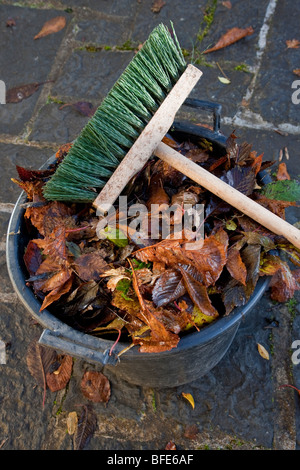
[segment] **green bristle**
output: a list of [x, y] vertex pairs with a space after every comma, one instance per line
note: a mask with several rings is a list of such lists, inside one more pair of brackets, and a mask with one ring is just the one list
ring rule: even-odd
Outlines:
[[174, 40], [165, 25], [161, 24], [155, 28], [141, 49], [132, 60], [75, 141], [64, 160], [59, 165], [56, 171], [44, 187], [44, 196], [49, 200], [71, 201], [78, 202], [90, 202], [94, 200], [122, 159], [132, 146], [151, 118], [187, 67], [173, 28]]

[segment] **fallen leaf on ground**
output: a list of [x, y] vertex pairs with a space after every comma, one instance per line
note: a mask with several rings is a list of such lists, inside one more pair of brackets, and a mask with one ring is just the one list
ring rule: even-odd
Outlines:
[[289, 180], [291, 179], [289, 174], [287, 168], [286, 164], [283, 162], [279, 164], [277, 173], [276, 178], [277, 176], [277, 180]]
[[42, 84], [46, 83], [48, 82], [33, 82], [35, 83], [31, 83], [14, 87], [6, 91], [6, 103], [18, 103], [31, 96], [36, 92], [37, 92], [39, 88]]
[[27, 351], [26, 360], [27, 366], [31, 375], [35, 378], [38, 386], [44, 389], [43, 405], [44, 407], [47, 385], [46, 376], [49, 370], [52, 363], [55, 359], [57, 354], [54, 350], [42, 346], [36, 341], [32, 341], [29, 346]]
[[230, 80], [224, 77], [218, 76], [219, 81], [224, 84], [229, 84], [231, 83]]
[[71, 377], [73, 365], [73, 358], [67, 354], [62, 356], [58, 356], [57, 358], [51, 366], [49, 371], [46, 375], [47, 384], [50, 390], [54, 392], [64, 389], [68, 383]]
[[300, 76], [300, 68], [298, 69], [294, 69], [293, 72], [295, 74], [298, 76]]
[[73, 435], [75, 432], [77, 428], [78, 424], [78, 416], [76, 412], [70, 412], [67, 417], [66, 424], [67, 422], [67, 430], [69, 435]]
[[96, 415], [93, 410], [89, 406], [83, 405], [81, 414], [78, 423], [77, 427], [74, 434], [73, 440], [74, 450], [82, 450], [88, 442], [92, 436], [96, 429], [97, 425], [97, 419]]
[[63, 105], [59, 108], [60, 110], [66, 107], [70, 106], [77, 110], [79, 113], [83, 115], [88, 117], [92, 117], [94, 114], [97, 108], [93, 106], [93, 104], [89, 102], [81, 101], [73, 103], [67, 103]]
[[193, 397], [190, 393], [186, 393], [182, 392], [182, 396], [189, 402], [193, 409], [195, 408], [194, 398]]
[[291, 39], [293, 40], [287, 40], [286, 42], [287, 48], [299, 48], [300, 46], [300, 41], [296, 39]]
[[167, 4], [162, 0], [155, 0], [152, 5], [151, 10], [151, 11], [155, 13], [159, 13], [164, 5]]
[[269, 354], [267, 350], [266, 351], [265, 347], [258, 343], [257, 345], [258, 349], [258, 351], [261, 356], [262, 357], [267, 360], [269, 360]]
[[16, 26], [16, 23], [14, 19], [12, 18], [8, 18], [6, 22], [6, 27], [9, 27], [13, 28], [11, 27]]
[[42, 28], [39, 32], [34, 38], [34, 40], [38, 39], [57, 32], [61, 30], [65, 27], [66, 23], [66, 18], [62, 16], [58, 16], [49, 20], [45, 23], [44, 24]]
[[81, 381], [81, 391], [85, 397], [94, 402], [108, 402], [110, 398], [111, 392], [110, 385], [109, 381], [105, 375], [99, 372], [95, 371], [86, 371]]
[[222, 5], [229, 9], [233, 8], [232, 7], [231, 1], [229, 0], [225, 1], [222, 1]]
[[245, 37], [253, 34], [254, 32], [253, 28], [251, 26], [243, 29], [236, 27], [232, 28], [223, 35], [221, 37], [218, 41], [213, 47], [208, 49], [203, 52], [205, 54], [224, 48], [236, 42]]

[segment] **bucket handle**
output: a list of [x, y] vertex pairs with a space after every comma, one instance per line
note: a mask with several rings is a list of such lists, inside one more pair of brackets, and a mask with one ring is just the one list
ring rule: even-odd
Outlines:
[[63, 335], [58, 331], [45, 329], [41, 335], [38, 343], [44, 346], [61, 351], [65, 354], [78, 357], [86, 361], [106, 365], [117, 365], [120, 360], [117, 354], [109, 348], [100, 350], [98, 338], [87, 335], [80, 332], [73, 331], [71, 336], [66, 336], [65, 331]]

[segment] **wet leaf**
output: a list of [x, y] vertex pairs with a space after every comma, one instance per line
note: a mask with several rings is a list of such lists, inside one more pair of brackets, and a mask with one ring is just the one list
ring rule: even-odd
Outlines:
[[254, 31], [252, 27], [248, 27], [243, 29], [236, 27], [234, 27], [225, 33], [219, 40], [215, 45], [215, 46], [204, 51], [205, 54], [208, 53], [219, 50], [232, 44], [249, 35], [253, 35]]
[[265, 185], [260, 189], [260, 193], [269, 199], [272, 199], [280, 201], [295, 202], [300, 200], [300, 185], [299, 181], [295, 180], [290, 180], [286, 179], [286, 180], [272, 182]]
[[68, 355], [59, 356], [56, 360], [56, 367], [54, 371], [50, 370], [46, 375], [46, 379], [49, 389], [53, 392], [60, 390], [65, 388], [69, 381], [71, 377], [73, 365], [73, 358]]
[[278, 167], [278, 170], [276, 176], [278, 181], [279, 180], [290, 180], [291, 178], [287, 170], [287, 168], [286, 163], [282, 162], [281, 162]]
[[46, 376], [49, 370], [52, 363], [56, 359], [57, 354], [54, 350], [45, 347], [41, 345], [36, 341], [32, 341], [29, 346], [27, 351], [26, 360], [27, 366], [31, 374], [35, 379], [38, 386], [44, 389], [43, 405], [44, 407], [47, 385]]
[[234, 168], [226, 172], [225, 176], [220, 179], [224, 180], [228, 184], [247, 196], [252, 194], [256, 182], [255, 173], [251, 167], [245, 167], [235, 166]]
[[35, 243], [31, 240], [30, 240], [26, 248], [26, 250], [24, 256], [24, 260], [28, 273], [32, 276], [36, 273], [41, 264], [43, 259], [42, 256], [41, 251]]
[[244, 285], [246, 285], [247, 271], [246, 267], [243, 261], [242, 260], [240, 253], [240, 247], [237, 245], [233, 245], [228, 251], [228, 256], [226, 264], [226, 267], [233, 278], [240, 282]]
[[104, 260], [102, 251], [94, 251], [94, 252], [83, 254], [77, 258], [73, 265], [75, 269], [78, 276], [84, 281], [99, 280], [101, 275], [106, 271], [107, 271], [109, 267], [108, 263]]
[[33, 181], [46, 178], [53, 174], [54, 170], [55, 169], [39, 170], [33, 170], [24, 168], [17, 165], [16, 164], [16, 169], [20, 178], [22, 182], [29, 181]]
[[166, 305], [182, 296], [186, 291], [186, 289], [183, 283], [181, 275], [179, 271], [173, 269], [169, 269], [160, 275], [155, 284], [152, 293], [152, 297], [154, 304], [158, 306], [158, 307]]
[[66, 26], [66, 18], [62, 16], [58, 16], [56, 17], [51, 19], [44, 23], [43, 27], [42, 28], [37, 35], [33, 36], [35, 40], [60, 31], [61, 30]]
[[84, 116], [91, 117], [93, 116], [97, 108], [90, 102], [82, 101], [77, 101], [79, 102], [71, 103], [67, 103], [63, 105], [59, 108], [60, 110], [66, 107], [70, 106], [77, 110], [78, 112]]
[[258, 349], [258, 351], [261, 356], [262, 357], [267, 360], [269, 360], [269, 354], [265, 347], [262, 345], [258, 343], [257, 345]]
[[300, 76], [300, 68], [298, 69], [294, 69], [293, 72], [295, 75]]
[[287, 49], [288, 48], [294, 48], [292, 49], [299, 48], [300, 46], [300, 41], [296, 39], [291, 39], [293, 40], [286, 40]]
[[181, 266], [180, 270], [183, 277], [183, 282], [186, 289], [190, 297], [194, 303], [200, 310], [203, 313], [208, 316], [213, 316], [215, 319], [218, 315], [218, 312], [213, 306], [207, 292], [207, 288], [203, 284], [198, 281], [185, 270]]
[[84, 396], [93, 402], [100, 403], [98, 402], [103, 402], [107, 403], [110, 399], [111, 393], [110, 383], [106, 376], [100, 372], [94, 371], [86, 371], [83, 376], [80, 387], [81, 387], [81, 391]]
[[36, 92], [37, 92], [39, 88], [42, 84], [46, 83], [48, 82], [33, 82], [35, 83], [31, 83], [14, 87], [6, 91], [6, 103], [18, 103], [31, 96]]
[[90, 406], [83, 405], [81, 414], [78, 423], [77, 427], [73, 436], [73, 440], [74, 450], [82, 450], [86, 445], [94, 433], [96, 429], [97, 425], [97, 418], [94, 412]]
[[182, 392], [182, 396], [189, 402], [193, 409], [195, 408], [195, 404], [193, 396], [189, 393], [186, 393]]
[[151, 11], [154, 13], [159, 13], [164, 5], [166, 4], [166, 2], [162, 0], [154, 0], [152, 4]]
[[66, 421], [68, 434], [71, 435], [73, 435], [76, 431], [78, 424], [78, 416], [76, 412], [69, 412]]
[[61, 271], [53, 275], [50, 279], [46, 280], [42, 287], [43, 291], [49, 292], [45, 297], [41, 306], [40, 312], [45, 309], [54, 302], [61, 298], [65, 294], [69, 292], [72, 286], [73, 281], [72, 278], [72, 273], [68, 270], [61, 270]]

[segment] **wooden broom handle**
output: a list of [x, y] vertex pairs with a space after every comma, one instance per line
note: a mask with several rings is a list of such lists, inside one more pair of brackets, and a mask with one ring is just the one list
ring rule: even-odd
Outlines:
[[295, 247], [300, 248], [300, 230], [290, 224], [259, 204], [232, 187], [192, 161], [185, 157], [175, 150], [161, 142], [154, 151], [155, 155], [197, 183], [257, 222], [274, 233], [282, 236], [292, 243]]

